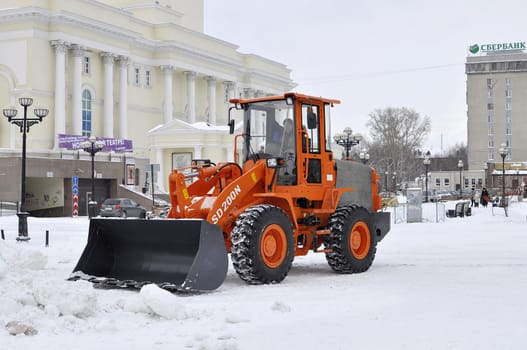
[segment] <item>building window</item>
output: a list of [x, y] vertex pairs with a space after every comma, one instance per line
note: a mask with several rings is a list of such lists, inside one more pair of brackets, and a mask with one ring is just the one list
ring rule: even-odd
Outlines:
[[441, 182], [440, 179], [441, 178], [436, 178], [435, 181], [436, 179], [435, 184], [436, 182], [436, 187], [440, 187]]
[[511, 83], [511, 78], [506, 78], [505, 81], [505, 83], [507, 87], [510, 87]]
[[509, 103], [508, 101], [505, 105], [505, 110], [507, 111], [511, 111], [512, 109], [510, 101]]
[[450, 179], [448, 178], [444, 178], [444, 181], [443, 182], [445, 187], [449, 187], [450, 185]]
[[91, 74], [91, 66], [90, 57], [86, 56], [84, 56], [83, 59], [83, 72], [86, 76], [87, 75]]
[[488, 103], [487, 109], [490, 110], [494, 110], [494, 103]]
[[145, 87], [150, 88], [151, 86], [152, 81], [152, 77], [151, 70], [145, 70]]
[[493, 149], [489, 149], [488, 152], [488, 160], [492, 161], [493, 159], [494, 161], [494, 153]]
[[488, 89], [492, 89], [493, 87], [493, 80], [491, 79], [487, 79], [487, 87]]
[[92, 96], [89, 90], [85, 89], [82, 94], [82, 136], [91, 136], [92, 126]]
[[134, 67], [134, 85], [139, 86], [140, 84], [140, 68], [138, 67]]

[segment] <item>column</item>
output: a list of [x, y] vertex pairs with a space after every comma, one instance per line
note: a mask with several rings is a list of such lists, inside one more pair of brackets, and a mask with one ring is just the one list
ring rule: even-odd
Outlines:
[[194, 150], [193, 159], [201, 159], [202, 157], [202, 151], [203, 147], [200, 145], [196, 145], [195, 147], [194, 145]]
[[123, 56], [119, 56], [119, 138], [124, 139], [128, 139], [128, 93], [127, 89], [128, 85], [128, 66], [129, 62], [128, 57]]
[[226, 81], [222, 83], [225, 85], [226, 92], [226, 96], [227, 100], [226, 103], [229, 103], [230, 99], [236, 98], [235, 93], [235, 82], [230, 81]]
[[195, 123], [196, 119], [195, 93], [195, 83], [196, 73], [192, 71], [186, 71], [185, 73], [187, 77], [187, 96], [188, 116], [187, 121], [190, 123]]
[[226, 152], [227, 150], [227, 157], [226, 157], [228, 162], [236, 162], [236, 161], [234, 153], [234, 147], [232, 146], [228, 146]]
[[156, 151], [156, 161], [155, 163], [159, 164], [160, 169], [155, 178], [157, 180], [155, 184], [156, 184], [159, 191], [165, 191], [165, 187], [164, 184], [166, 180], [167, 178], [168, 180], [168, 173], [165, 173], [163, 157], [163, 148], [157, 148]]
[[82, 59], [84, 54], [84, 50], [80, 46], [75, 44], [76, 45], [72, 45], [73, 67], [72, 106], [72, 113], [71, 117], [72, 133], [74, 135], [82, 135]]
[[217, 124], [216, 119], [216, 78], [212, 76], [207, 76], [205, 79], [207, 80], [208, 86], [208, 96], [209, 112], [208, 121], [211, 125], [215, 125]]
[[104, 95], [103, 136], [105, 137], [112, 138], [114, 137], [113, 124], [114, 126], [113, 113], [113, 70], [114, 54], [103, 52], [100, 54], [103, 59], [104, 67]]
[[164, 108], [164, 122], [165, 124], [172, 120], [173, 114], [173, 76], [174, 66], [162, 66], [160, 67], [164, 74], [165, 95]]
[[58, 139], [57, 134], [65, 134], [65, 103], [66, 97], [65, 78], [66, 54], [67, 44], [62, 41], [52, 41], [51, 44], [55, 50], [55, 99], [54, 103], [55, 113], [55, 143], [54, 148], [58, 149]]

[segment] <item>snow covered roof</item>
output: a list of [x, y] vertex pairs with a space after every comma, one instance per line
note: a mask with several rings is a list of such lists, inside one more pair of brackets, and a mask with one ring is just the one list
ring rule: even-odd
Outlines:
[[[183, 132], [187, 133], [190, 132], [203, 132], [220, 133], [224, 133], [228, 134], [230, 128], [226, 125], [214, 125], [204, 122], [189, 123], [179, 119], [175, 119], [165, 124], [161, 124], [156, 126], [148, 131], [148, 136], [162, 135], [171, 134], [175, 134]], [[241, 122], [235, 125], [235, 130], [241, 128]]]

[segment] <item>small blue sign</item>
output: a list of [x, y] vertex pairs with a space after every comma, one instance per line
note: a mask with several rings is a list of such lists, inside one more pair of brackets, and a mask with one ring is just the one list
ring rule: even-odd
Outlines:
[[73, 176], [72, 179], [73, 186], [78, 186], [78, 176]]
[[72, 191], [73, 195], [78, 195], [78, 188], [77, 186], [73, 186]]

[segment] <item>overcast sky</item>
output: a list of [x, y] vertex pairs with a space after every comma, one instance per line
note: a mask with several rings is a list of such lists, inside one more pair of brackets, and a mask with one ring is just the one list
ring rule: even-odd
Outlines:
[[396, 1], [380, 0], [301, 0], [280, 1], [276, 0], [255, 1], [239, 0], [205, 0], [205, 33], [237, 45], [240, 52], [257, 54], [287, 65], [292, 71], [292, 78], [298, 85], [294, 90], [302, 93], [340, 99], [342, 103], [333, 110], [333, 132], [338, 132], [347, 126], [360, 133], [368, 135], [366, 123], [372, 110], [390, 107], [408, 107], [432, 119], [432, 131], [424, 148], [438, 152], [460, 142], [467, 143], [464, 65], [470, 44], [527, 41], [527, 2], [523, 0], [505, 0], [501, 1], [479, 0], [460, 1], [448, 0], [439, 1], [407, 0]]

